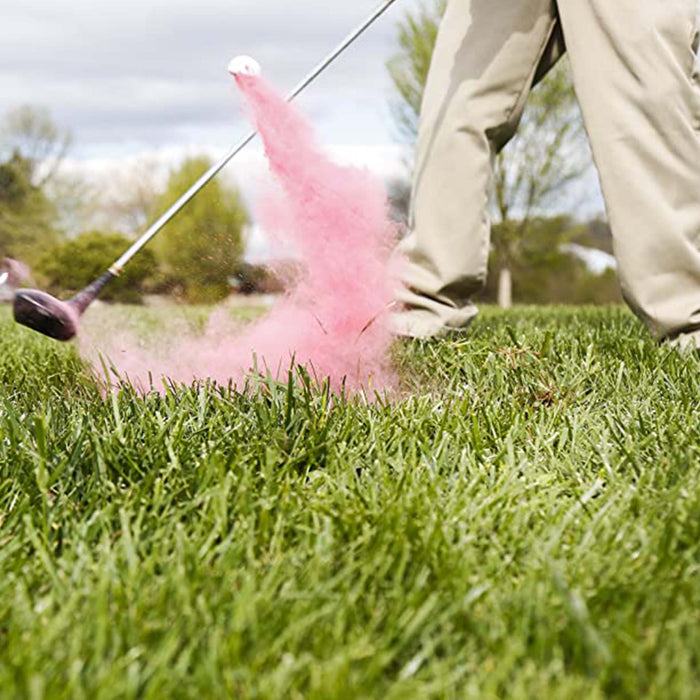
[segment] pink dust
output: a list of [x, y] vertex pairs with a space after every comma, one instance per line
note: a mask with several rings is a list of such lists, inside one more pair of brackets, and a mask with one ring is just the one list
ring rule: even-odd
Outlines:
[[86, 332], [80, 339], [81, 351], [95, 362], [98, 354], [108, 358], [120, 376], [143, 389], [162, 376], [176, 383], [211, 378], [221, 383], [241, 382], [255, 365], [259, 372], [269, 372], [276, 378], [285, 380], [292, 364], [305, 366], [311, 376], [320, 381], [328, 379], [335, 390], [343, 386], [352, 391], [389, 389], [395, 384], [389, 361], [391, 336], [386, 322], [394, 291], [390, 260], [395, 231], [388, 218], [386, 193], [382, 184], [364, 170], [336, 165], [323, 153], [307, 120], [260, 77], [241, 75], [236, 78], [263, 144], [277, 188], [259, 204], [259, 217], [272, 239], [287, 242], [298, 252], [302, 272], [268, 314], [252, 325], [241, 327], [233, 323], [224, 309], [213, 313], [203, 334], [169, 335], [153, 347], [120, 333], [105, 341], [105, 330], [91, 325], [87, 315]]
[[0, 261], [0, 274], [7, 273], [8, 276], [6, 282], [9, 285], [15, 287], [26, 282], [31, 279], [30, 271], [28, 266], [21, 262], [11, 258], [6, 257]]

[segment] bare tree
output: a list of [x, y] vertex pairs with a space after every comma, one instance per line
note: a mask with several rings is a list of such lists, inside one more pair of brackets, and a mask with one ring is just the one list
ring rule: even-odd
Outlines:
[[143, 156], [125, 165], [120, 163], [107, 169], [87, 169], [79, 167], [64, 167], [43, 189], [53, 203], [56, 214], [56, 226], [69, 237], [91, 230], [117, 231], [132, 237], [144, 230], [157, 213], [157, 203], [165, 183], [167, 172], [164, 164], [159, 162], [156, 158]]
[[[492, 245], [499, 276], [499, 303], [504, 307], [512, 304], [512, 268], [521, 259], [523, 242], [534, 217], [541, 215], [568, 197], [570, 185], [580, 180], [591, 166], [590, 153], [585, 143], [582, 120], [577, 105], [566, 62], [564, 60], [533, 92], [517, 135], [497, 158], [494, 180], [494, 195], [491, 205], [494, 222]], [[398, 53], [387, 65], [397, 95], [393, 106], [400, 134], [411, 144], [416, 138], [423, 94], [440, 22], [445, 6], [444, 0], [427, 0], [423, 7], [405, 16], [398, 28]]]
[[99, 190], [91, 180], [80, 172], [62, 170], [50, 179], [44, 188], [46, 194], [53, 204], [55, 215], [55, 224], [60, 231], [69, 238], [98, 227], [101, 209]]
[[112, 227], [131, 235], [135, 234], [147, 227], [156, 212], [157, 205], [166, 181], [166, 168], [154, 157], [144, 156], [139, 158], [127, 167], [109, 176], [109, 186], [105, 187], [105, 193], [100, 203], [102, 214], [108, 216]]
[[15, 153], [22, 157], [29, 165], [32, 184], [38, 187], [42, 187], [55, 177], [61, 163], [67, 153], [72, 141], [70, 132], [56, 125], [46, 107], [31, 105], [23, 105], [10, 110], [6, 114], [0, 129], [0, 152], [3, 160], [7, 160]]
[[409, 143], [414, 143], [417, 136], [421, 105], [441, 18], [445, 10], [446, 0], [431, 0], [412, 13], [408, 13], [398, 27], [398, 53], [386, 64], [397, 94], [392, 106], [395, 118], [401, 134]]
[[506, 309], [512, 305], [512, 269], [522, 258], [523, 248], [533, 217], [543, 215], [570, 195], [570, 185], [581, 180], [591, 167], [591, 156], [585, 140], [583, 124], [570, 78], [567, 64], [564, 60], [533, 92], [516, 137], [499, 155], [496, 161], [492, 207], [494, 211], [494, 223], [493, 248], [499, 276], [499, 304]]

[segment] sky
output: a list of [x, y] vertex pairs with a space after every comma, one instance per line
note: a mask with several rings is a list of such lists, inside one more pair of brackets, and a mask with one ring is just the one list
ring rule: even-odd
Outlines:
[[[88, 0], [3, 0], [0, 12], [0, 112], [20, 104], [46, 105], [57, 123], [69, 128], [75, 136], [68, 167], [98, 179], [121, 165], [152, 157], [173, 165], [185, 155], [203, 152], [217, 159], [249, 130], [236, 89], [225, 68], [234, 55], [249, 54], [259, 61], [267, 78], [286, 93], [332, 48], [375, 9], [379, 0], [344, 2], [321, 0], [122, 0], [110, 3]], [[385, 179], [404, 175], [408, 149], [400, 141], [390, 113], [391, 87], [385, 65], [396, 49], [397, 22], [420, 0], [398, 0], [391, 10], [301, 97], [298, 104], [309, 115], [323, 142], [336, 159], [370, 168]], [[258, 145], [233, 162], [223, 176], [236, 182], [249, 199], [253, 199], [266, 168]]]
[[[116, 4], [89, 0], [4, 0], [0, 12], [0, 90], [5, 108], [24, 103], [48, 105], [56, 121], [70, 128], [75, 134], [74, 160], [126, 157], [147, 150], [198, 147], [226, 149], [247, 127], [240, 114], [238, 96], [225, 69], [230, 59], [237, 54], [250, 54], [260, 62], [268, 79], [286, 92], [377, 6], [377, 0], [355, 0], [351, 3], [335, 3], [331, 12], [327, 0], [204, 0], [198, 3], [181, 0], [121, 0]], [[396, 22], [415, 0], [397, 0], [395, 7], [299, 100], [328, 144], [364, 147], [397, 146], [388, 105], [391, 90], [384, 64], [395, 50]]]

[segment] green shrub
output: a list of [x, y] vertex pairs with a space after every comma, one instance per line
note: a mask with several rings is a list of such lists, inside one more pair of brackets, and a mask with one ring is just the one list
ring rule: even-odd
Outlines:
[[[128, 238], [120, 234], [92, 231], [54, 246], [38, 261], [37, 272], [44, 277], [47, 285], [53, 293], [68, 293], [80, 290], [108, 269], [117, 258], [127, 249], [131, 242]], [[121, 276], [111, 282], [100, 297], [106, 300], [128, 303], [141, 303], [145, 282], [156, 272], [157, 266], [155, 257], [151, 250], [145, 249], [130, 263]]]

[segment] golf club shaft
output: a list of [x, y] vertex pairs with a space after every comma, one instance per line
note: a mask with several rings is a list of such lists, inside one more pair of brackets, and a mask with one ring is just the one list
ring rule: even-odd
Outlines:
[[[230, 150], [219, 162], [215, 164], [205, 173], [158, 219], [149, 228], [112, 266], [109, 271], [111, 276], [117, 276], [128, 262], [191, 200], [240, 152], [256, 137], [257, 132], [253, 131]], [[302, 92], [342, 54], [384, 14], [397, 0], [385, 0], [367, 19], [344, 40], [315, 68], [295, 87], [288, 97], [288, 101], [292, 101]]]

